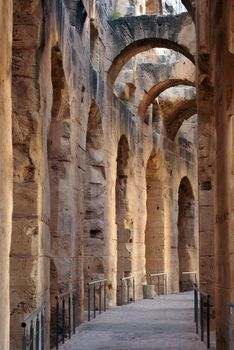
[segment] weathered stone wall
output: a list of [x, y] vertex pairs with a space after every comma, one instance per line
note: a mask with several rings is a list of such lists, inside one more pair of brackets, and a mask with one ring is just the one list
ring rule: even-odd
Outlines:
[[[126, 62], [137, 53], [157, 47], [158, 41], [145, 45], [144, 41], [156, 36], [161, 40], [169, 40], [169, 47], [184, 53], [194, 63], [194, 28], [191, 20], [185, 13], [176, 18], [171, 16], [158, 19], [154, 16], [125, 19], [124, 25], [144, 23], [144, 30], [135, 31], [129, 42], [126, 37], [122, 40], [120, 25], [124, 20], [110, 21], [111, 11], [115, 9], [109, 2], [45, 1], [34, 0], [29, 7], [27, 1], [14, 1], [13, 77], [14, 204], [11, 255], [11, 349], [20, 349], [21, 332], [20, 327], [21, 320], [44, 301], [46, 305], [46, 340], [49, 348], [49, 334], [54, 335], [54, 304], [56, 295], [78, 287], [79, 303], [79, 322], [83, 320], [87, 297], [86, 284], [90, 279], [108, 278], [108, 305], [116, 305], [121, 276], [131, 275], [135, 277], [137, 299], [142, 297], [142, 287], [146, 282], [146, 272], [168, 272], [168, 292], [179, 291], [178, 219], [180, 182], [185, 177], [189, 179], [197, 203], [197, 177], [196, 146], [186, 141], [186, 133], [193, 141], [196, 130], [188, 125], [176, 135], [183, 121], [195, 113], [181, 117], [175, 127], [173, 137], [167, 138], [167, 120], [178, 114], [177, 103], [187, 101], [186, 88], [170, 104], [172, 115], [165, 106], [172, 93], [151, 102], [156, 107], [147, 121], [138, 114], [138, 108], [145, 92], [160, 80], [163, 74], [140, 79], [138, 75], [134, 86], [128, 85], [130, 98], [127, 104], [116, 96], [110, 80], [110, 69], [115, 59], [128, 45], [138, 43], [138, 49], [131, 51], [125, 58]], [[164, 80], [180, 75], [185, 65], [194, 85], [194, 69], [192, 63], [185, 64], [179, 59], [170, 69]], [[131, 75], [136, 73], [137, 59], [129, 70]], [[154, 217], [155, 210], [160, 210], [160, 218]], [[83, 10], [76, 16], [76, 5]], [[197, 235], [197, 226], [195, 222], [193, 235]], [[166, 33], [162, 34], [161, 22]], [[152, 51], [152, 59], [158, 53]], [[175, 34], [173, 25], [178, 26]], [[119, 64], [116, 76], [121, 68]], [[174, 47], [173, 39], [177, 41]]]
[[[212, 83], [209, 90], [206, 90], [206, 99], [210, 98], [209, 103], [212, 107], [212, 121], [207, 120], [207, 125], [209, 125], [209, 134], [205, 142], [215, 142], [215, 168], [215, 172], [214, 181], [212, 181], [212, 191], [213, 195], [210, 200], [207, 196], [208, 206], [214, 197], [214, 217], [206, 215], [205, 223], [214, 222], [215, 234], [210, 244], [214, 249], [215, 269], [212, 255], [211, 257], [212, 261], [207, 270], [208, 273], [214, 269], [215, 273], [212, 277], [212, 283], [215, 287], [216, 324], [217, 334], [217, 349], [228, 349], [228, 320], [227, 303], [233, 303], [234, 297], [233, 272], [234, 272], [233, 255], [234, 248], [233, 239], [233, 125], [234, 103], [234, 85], [233, 81], [234, 71], [233, 40], [233, 20], [234, 16], [233, 7], [233, 1], [219, 2], [221, 1], [215, 1], [211, 3], [199, 1], [198, 11], [206, 12], [206, 16], [201, 17], [199, 22], [200, 42], [207, 45], [202, 47], [205, 52], [206, 61], [211, 67], [210, 71], [212, 74], [207, 75], [205, 79], [208, 84], [210, 79]], [[203, 240], [204, 244], [208, 244], [207, 234]], [[204, 105], [203, 100], [200, 105]]]
[[1, 282], [0, 289], [0, 307], [1, 311], [0, 328], [0, 348], [4, 350], [9, 349], [10, 308], [9, 291], [9, 259], [11, 238], [12, 218], [12, 152], [12, 125], [11, 112], [12, 108], [11, 91], [11, 72], [12, 50], [12, 1], [8, 1], [0, 0], [0, 46], [1, 44], [0, 57], [1, 66], [0, 73], [0, 150], [1, 154], [0, 167], [0, 247], [1, 252], [0, 257], [0, 278]]

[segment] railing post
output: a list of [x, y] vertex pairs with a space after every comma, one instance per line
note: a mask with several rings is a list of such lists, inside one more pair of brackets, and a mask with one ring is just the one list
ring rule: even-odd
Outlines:
[[44, 350], [44, 308], [41, 312], [41, 350]]
[[88, 321], [92, 320], [91, 319], [91, 290], [89, 284], [88, 286]]
[[121, 278], [121, 305], [123, 305], [123, 281]]
[[31, 321], [30, 330], [30, 345], [29, 349], [32, 350], [34, 350], [34, 328], [33, 321]]
[[127, 301], [128, 305], [130, 301], [130, 281], [131, 280], [127, 279]]
[[166, 296], [168, 293], [168, 277], [166, 273]]
[[207, 298], [207, 348], [210, 349], [210, 295], [208, 295]]
[[104, 282], [104, 311], [106, 311], [106, 296], [107, 298], [106, 291], [107, 293], [106, 288], [106, 282]]
[[135, 292], [135, 279], [133, 276], [133, 301], [137, 300], [136, 299]]
[[60, 298], [56, 297], [56, 349], [58, 349], [59, 345], [59, 299]]
[[152, 278], [150, 273], [149, 275], [150, 285], [152, 285]]
[[199, 327], [198, 320], [198, 292], [197, 287], [198, 286], [194, 285], [194, 308], [195, 308], [194, 312], [194, 316], [196, 324], [196, 333], [197, 335], [199, 331], [198, 328]]
[[68, 324], [69, 330], [68, 329], [69, 340], [71, 337], [71, 295], [69, 292], [68, 301]]
[[62, 297], [62, 341], [63, 345], [65, 341], [65, 299], [66, 298]]
[[204, 341], [204, 303], [202, 294], [200, 292], [200, 318], [201, 334], [201, 341]]
[[40, 326], [39, 321], [39, 315], [38, 313], [36, 320], [36, 350], [39, 350], [40, 332], [39, 327]]
[[95, 319], [96, 317], [96, 288], [94, 284], [93, 291], [93, 315]]
[[101, 314], [102, 310], [102, 283], [100, 283], [99, 290], [99, 314]]
[[26, 350], [26, 327], [24, 327], [24, 333], [22, 339], [22, 350]]
[[76, 304], [75, 295], [73, 292], [72, 296], [72, 300], [73, 316], [73, 334], [75, 334], [76, 324]]
[[181, 273], [181, 291], [184, 292], [184, 282], [183, 273]]
[[159, 286], [160, 282], [159, 284], [160, 280], [160, 276], [157, 276], [158, 288], [158, 297], [160, 294], [160, 284]]
[[233, 318], [232, 314], [233, 316], [232, 309], [232, 308], [229, 304], [228, 317], [228, 322], [229, 326], [228, 333], [228, 350], [232, 350], [232, 316]]

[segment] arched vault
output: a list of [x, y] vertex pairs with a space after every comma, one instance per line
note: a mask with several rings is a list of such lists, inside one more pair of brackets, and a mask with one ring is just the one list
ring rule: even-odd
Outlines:
[[190, 86], [195, 87], [195, 83], [191, 81], [184, 79], [171, 79], [163, 81], [162, 81], [152, 87], [149, 91], [145, 93], [139, 105], [138, 111], [140, 118], [144, 118], [146, 112], [150, 104], [152, 104], [155, 99], [163, 92], [169, 88], [182, 85], [183, 86]]
[[195, 98], [194, 99], [183, 101], [175, 106], [175, 108], [171, 110], [169, 114], [168, 113], [165, 119], [164, 118], [164, 123], [165, 127], [168, 137], [173, 141], [176, 136], [176, 135], [184, 120], [186, 120], [197, 113], [197, 102]]
[[108, 21], [110, 30], [107, 51], [107, 58], [111, 63], [109, 67], [107, 67], [109, 85], [113, 84], [122, 68], [131, 58], [139, 53], [155, 48], [165, 48], [178, 51], [194, 63], [195, 61], [194, 57], [196, 48], [195, 37], [195, 30], [193, 22], [188, 13], [183, 13], [176, 16], [163, 16], [149, 15], [127, 17], [123, 17], [113, 21]]

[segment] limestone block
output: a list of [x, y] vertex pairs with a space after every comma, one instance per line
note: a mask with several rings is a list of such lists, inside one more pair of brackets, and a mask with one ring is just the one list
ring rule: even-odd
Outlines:
[[101, 257], [103, 256], [103, 252], [104, 244], [103, 240], [98, 238], [88, 238], [84, 240], [84, 246], [85, 254], [87, 257], [92, 256], [97, 257]]
[[156, 295], [155, 288], [155, 286], [153, 285], [143, 285], [143, 298], [146, 299], [154, 299]]
[[25, 76], [32, 79], [34, 78], [36, 61], [35, 51], [33, 50], [20, 50], [14, 49], [13, 56], [13, 65], [14, 75]]
[[38, 260], [36, 257], [24, 256], [17, 256], [15, 257], [11, 257], [11, 286], [14, 288], [23, 287], [26, 289], [30, 290], [30, 291], [37, 286], [37, 282], [39, 274], [38, 271]]
[[14, 41], [14, 48], [25, 49], [32, 49], [32, 48], [36, 49], [38, 44], [39, 38], [40, 33], [39, 26], [33, 25], [28, 25], [16, 24], [13, 29]]
[[211, 231], [213, 226], [214, 218], [214, 211], [213, 207], [202, 207], [202, 209], [200, 211], [200, 231], [207, 232], [207, 231]]
[[12, 234], [11, 247], [11, 254], [15, 256], [16, 255], [23, 255], [29, 253], [27, 252], [31, 252], [32, 255], [36, 256], [38, 253], [39, 233], [38, 220], [36, 219], [19, 218], [18, 220], [17, 218], [13, 220]]
[[14, 187], [14, 208], [13, 212], [15, 217], [19, 217], [20, 216], [24, 217], [29, 216], [37, 216], [38, 212], [38, 185], [35, 183], [24, 183], [20, 184], [15, 184]]
[[[33, 80], [24, 78], [22, 77], [18, 77], [14, 79], [13, 84], [13, 90], [15, 98], [14, 97], [13, 104], [13, 110], [17, 111], [17, 113], [22, 114], [26, 114], [31, 110], [31, 106], [37, 104], [37, 98], [36, 100], [37, 95], [34, 82]], [[21, 92], [24, 91], [24, 97], [22, 100]]]
[[64, 283], [69, 283], [69, 282], [71, 279], [71, 274], [72, 258], [70, 257], [62, 257], [56, 256], [58, 257], [53, 257], [51, 260], [51, 268], [52, 274], [51, 279], [56, 282], [55, 283], [59, 284]]
[[56, 234], [52, 233], [51, 238], [51, 256], [58, 256], [66, 258], [72, 256], [72, 238], [71, 234]]

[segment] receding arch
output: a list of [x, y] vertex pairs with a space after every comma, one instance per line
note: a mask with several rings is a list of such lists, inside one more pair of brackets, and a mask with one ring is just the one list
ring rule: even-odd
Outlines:
[[116, 296], [117, 300], [117, 304], [121, 304], [121, 287], [120, 278], [127, 277], [131, 274], [133, 265], [133, 258], [132, 253], [134, 236], [133, 238], [133, 215], [131, 203], [131, 194], [133, 183], [132, 179], [133, 179], [131, 168], [131, 154], [128, 141], [125, 135], [122, 135], [118, 143], [117, 162], [116, 187], [116, 214], [117, 236], [117, 292]]
[[108, 82], [109, 86], [112, 86], [116, 79], [123, 66], [134, 56], [142, 52], [144, 52], [154, 48], [165, 48], [170, 49], [176, 51], [180, 53], [190, 60], [191, 62], [195, 64], [195, 61], [193, 56], [186, 47], [185, 47], [169, 40], [165, 39], [151, 38], [143, 39], [134, 42], [123, 49], [120, 54], [116, 56], [111, 65], [108, 72]]
[[189, 118], [197, 113], [197, 103], [196, 99], [192, 99], [190, 100], [182, 101], [181, 103], [176, 105], [176, 106], [170, 113], [164, 121], [165, 128], [168, 136], [173, 141], [178, 131], [184, 120], [185, 120]]
[[195, 83], [191, 81], [184, 79], [170, 79], [168, 80], [162, 81], [157, 84], [154, 85], [149, 91], [145, 93], [139, 105], [138, 111], [140, 118], [144, 118], [145, 115], [150, 104], [152, 104], [155, 99], [163, 92], [168, 89], [172, 87], [179, 86], [190, 86], [195, 87]]
[[[195, 200], [193, 191], [191, 183], [187, 177], [183, 177], [180, 183], [178, 193], [178, 204], [179, 208], [178, 215], [178, 247], [179, 269], [179, 273], [180, 287], [181, 285], [181, 273], [189, 271], [193, 272], [197, 272], [197, 268], [198, 264], [197, 259], [197, 241], [195, 229], [196, 229], [195, 220]], [[191, 277], [191, 282], [194, 282], [193, 278], [194, 276]]]

